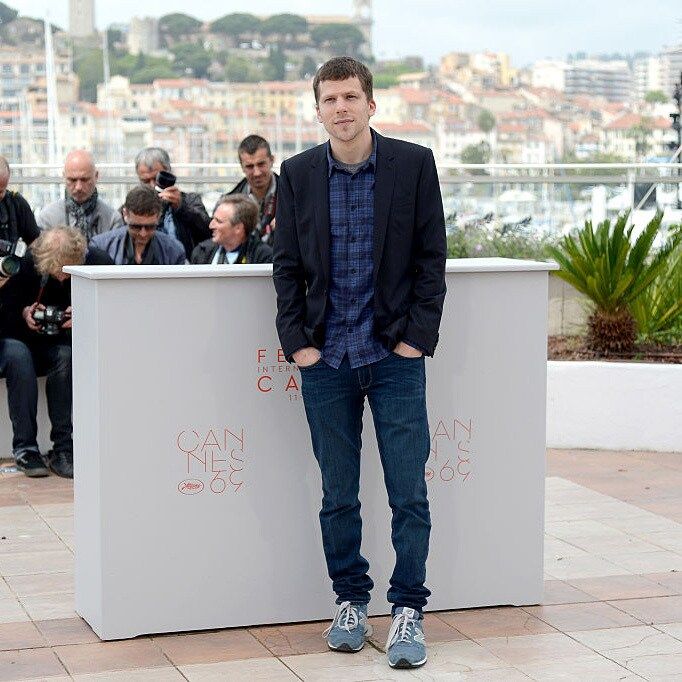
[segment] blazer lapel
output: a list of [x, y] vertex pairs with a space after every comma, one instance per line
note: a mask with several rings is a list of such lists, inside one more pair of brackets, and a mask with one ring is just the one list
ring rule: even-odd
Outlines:
[[316, 240], [318, 247], [325, 281], [329, 281], [330, 273], [330, 233], [328, 166], [326, 155], [326, 144], [319, 146], [319, 151], [314, 157], [310, 167], [312, 199], [314, 206]]
[[377, 138], [377, 160], [375, 172], [374, 205], [373, 273], [373, 281], [376, 285], [378, 273], [384, 246], [389, 217], [395, 177], [394, 156], [389, 140], [375, 132]]

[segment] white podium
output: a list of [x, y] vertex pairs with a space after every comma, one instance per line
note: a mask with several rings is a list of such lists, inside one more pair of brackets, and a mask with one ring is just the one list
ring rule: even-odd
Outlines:
[[[128, 638], [141, 634], [324, 619], [332, 614], [333, 597], [323, 557], [318, 519], [322, 491], [300, 395], [300, 374], [282, 358], [275, 329], [275, 296], [269, 265], [255, 266], [146, 266], [71, 267], [73, 305], [76, 580], [76, 609], [102, 639]], [[435, 359], [427, 359], [427, 385], [432, 452], [426, 469], [433, 525], [426, 580], [433, 593], [428, 610], [540, 602], [543, 583], [543, 519], [545, 456], [547, 274], [553, 264], [501, 259], [448, 261], [446, 301]], [[375, 586], [370, 614], [389, 612], [385, 596], [395, 557], [390, 542], [390, 517], [370, 414], [365, 410], [362, 476], [363, 554], [369, 559]]]

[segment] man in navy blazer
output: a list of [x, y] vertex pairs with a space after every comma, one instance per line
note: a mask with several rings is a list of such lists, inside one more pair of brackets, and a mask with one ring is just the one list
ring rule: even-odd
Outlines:
[[361, 529], [359, 490], [362, 414], [366, 396], [372, 411], [393, 520], [391, 537], [397, 558], [388, 593], [393, 619], [386, 648], [391, 667], [417, 667], [426, 661], [422, 613], [430, 592], [424, 585], [430, 528], [430, 519], [424, 470], [430, 443], [426, 409], [424, 355], [434, 355], [445, 294], [446, 241], [442, 202], [434, 157], [428, 148], [378, 135], [368, 124], [376, 109], [372, 91], [372, 75], [364, 64], [347, 57], [331, 59], [318, 70], [313, 83], [318, 119], [329, 133], [329, 142], [286, 160], [281, 167], [273, 273], [278, 302], [277, 327], [284, 354], [300, 368], [303, 398], [314, 452], [322, 473], [323, 497], [320, 520], [327, 567], [337, 599], [334, 619], [326, 634], [330, 649], [359, 652], [371, 630], [366, 617], [372, 586], [368, 562], [360, 555]]

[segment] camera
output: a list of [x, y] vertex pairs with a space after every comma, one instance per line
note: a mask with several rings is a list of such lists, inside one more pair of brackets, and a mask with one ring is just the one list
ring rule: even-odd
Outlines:
[[20, 268], [21, 258], [25, 255], [27, 248], [26, 243], [20, 238], [15, 241], [0, 240], [0, 277], [9, 278], [18, 272]]
[[40, 332], [46, 335], [53, 336], [59, 334], [61, 330], [61, 325], [70, 318], [70, 314], [57, 306], [47, 305], [44, 310], [40, 309], [36, 309], [33, 313], [33, 319], [40, 327]]
[[158, 193], [170, 187], [172, 187], [176, 184], [177, 180], [176, 176], [172, 173], [168, 171], [162, 170], [158, 172], [155, 181], [155, 188]]

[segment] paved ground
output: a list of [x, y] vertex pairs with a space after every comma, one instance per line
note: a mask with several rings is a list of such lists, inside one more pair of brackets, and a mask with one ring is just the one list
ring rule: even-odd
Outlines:
[[552, 451], [548, 455], [546, 534], [546, 592], [543, 606], [520, 608], [498, 608], [428, 614], [425, 621], [430, 660], [419, 672], [390, 671], [382, 652], [388, 626], [387, 618], [375, 618], [375, 639], [359, 655], [329, 653], [321, 636], [326, 622], [138, 638], [130, 641], [102, 643], [73, 611], [73, 520], [72, 485], [56, 477], [32, 481], [19, 474], [0, 474], [0, 680], [198, 680], [478, 680], [512, 682], [519, 680], [682, 680], [682, 454]]

